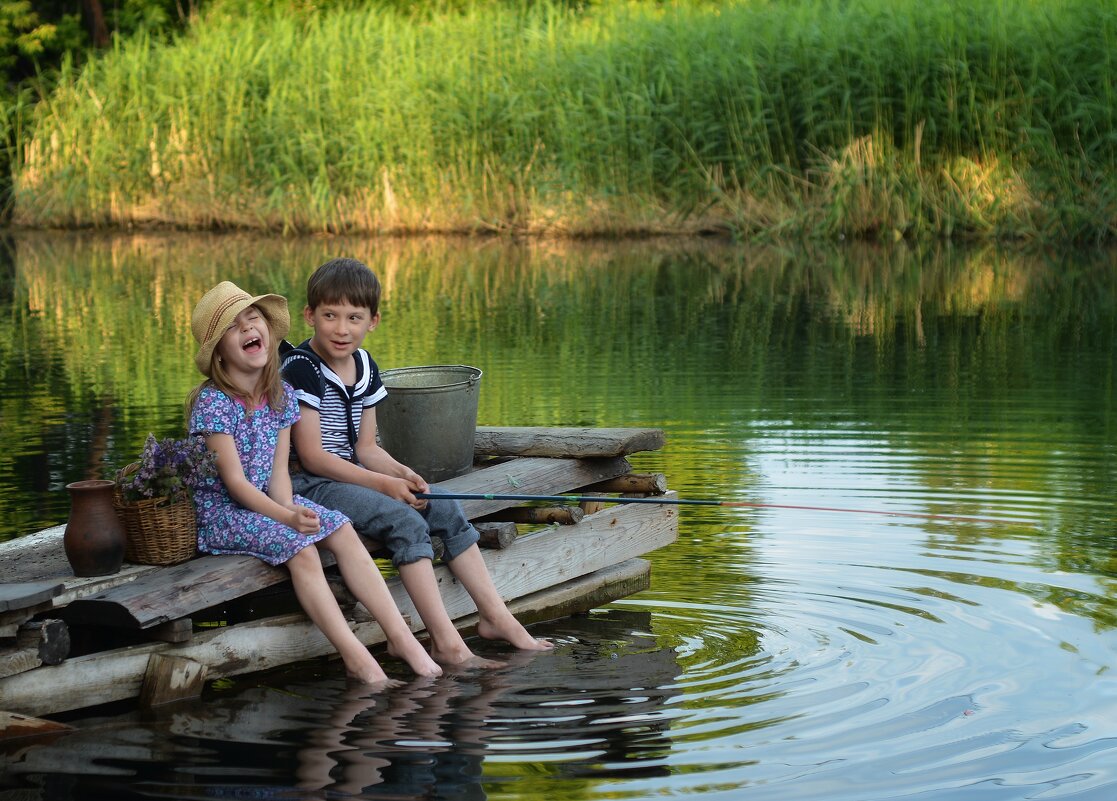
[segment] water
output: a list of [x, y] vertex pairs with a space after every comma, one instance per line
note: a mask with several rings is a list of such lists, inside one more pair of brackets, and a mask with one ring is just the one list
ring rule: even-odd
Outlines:
[[[1117, 278], [1111, 254], [1065, 254], [1054, 260], [988, 251], [778, 251], [705, 244], [577, 245], [464, 242], [262, 241], [233, 237], [49, 237], [19, 238], [0, 282], [2, 536], [16, 536], [65, 519], [64, 483], [108, 472], [136, 457], [146, 433], [175, 434], [193, 374], [188, 319], [194, 299], [219, 278], [298, 298], [308, 271], [330, 255], [353, 254], [373, 265], [386, 283], [384, 322], [367, 342], [384, 368], [437, 363], [471, 363], [485, 370], [478, 419], [488, 425], [657, 426], [668, 433], [665, 450], [633, 458], [637, 471], [664, 472], [680, 496], [766, 504], [759, 507], [683, 507], [678, 543], [653, 554], [652, 589], [583, 616], [532, 627], [557, 642], [556, 652], [373, 695], [345, 684], [336, 664], [321, 662], [210, 687], [203, 699], [148, 713], [116, 709], [76, 717], [79, 732], [46, 744], [6, 747], [0, 797], [598, 799], [1110, 799], [1117, 788], [1117, 655], [1113, 488], [1117, 464], [1114, 381]], [[818, 511], [799, 506], [911, 513], [928, 517]], [[477, 644], [488, 657], [506, 655], [498, 645]]]

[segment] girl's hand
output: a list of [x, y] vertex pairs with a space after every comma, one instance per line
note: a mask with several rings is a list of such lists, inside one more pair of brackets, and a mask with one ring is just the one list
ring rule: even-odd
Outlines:
[[291, 512], [292, 519], [289, 525], [301, 534], [314, 534], [318, 532], [320, 528], [320, 522], [317, 513], [306, 507], [292, 503], [287, 507]]

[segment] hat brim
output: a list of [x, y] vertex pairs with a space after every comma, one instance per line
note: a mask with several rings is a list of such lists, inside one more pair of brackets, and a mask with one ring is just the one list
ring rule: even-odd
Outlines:
[[245, 297], [224, 308], [216, 323], [210, 328], [214, 333], [205, 341], [201, 343], [195, 357], [195, 363], [200, 372], [209, 377], [211, 373], [213, 351], [225, 332], [233, 323], [238, 315], [250, 306], [256, 306], [266, 318], [270, 335], [276, 343], [285, 337], [290, 329], [290, 316], [287, 298], [274, 294], [264, 294], [253, 297]]

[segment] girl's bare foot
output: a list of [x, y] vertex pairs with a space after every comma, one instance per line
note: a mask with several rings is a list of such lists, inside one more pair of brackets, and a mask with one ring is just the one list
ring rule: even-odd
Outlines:
[[442, 675], [442, 669], [423, 648], [421, 644], [410, 634], [403, 643], [397, 643], [389, 640], [387, 647], [389, 654], [406, 662], [417, 675], [423, 677], [436, 677]]
[[362, 650], [352, 655], [342, 657], [346, 668], [347, 676], [365, 684], [374, 685], [387, 684], [390, 680], [377, 662], [367, 650]]
[[506, 641], [517, 649], [528, 651], [545, 651], [553, 649], [554, 645], [550, 641], [540, 638], [535, 638], [510, 614], [496, 621], [483, 618], [479, 621], [477, 631], [480, 636], [486, 639]]

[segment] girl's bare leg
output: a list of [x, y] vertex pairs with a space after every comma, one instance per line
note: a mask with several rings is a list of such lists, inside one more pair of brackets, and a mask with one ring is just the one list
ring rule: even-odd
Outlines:
[[478, 634], [487, 639], [505, 640], [518, 649], [533, 651], [550, 650], [554, 645], [547, 640], [533, 637], [511, 613], [496, 589], [478, 546], [474, 544], [446, 564], [462, 584], [477, 606], [479, 615]]
[[378, 568], [351, 525], [348, 523], [317, 544], [335, 555], [343, 580], [352, 593], [368, 610], [384, 631], [387, 638], [389, 653], [405, 661], [418, 676], [441, 676], [442, 670], [416, 639], [400, 613]]
[[360, 681], [370, 684], [388, 683], [387, 676], [364, 644], [360, 642], [351, 630], [326, 581], [319, 555], [316, 548], [308, 547], [299, 552], [286, 563], [291, 575], [295, 593], [304, 611], [337, 650], [349, 674]]

